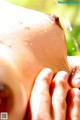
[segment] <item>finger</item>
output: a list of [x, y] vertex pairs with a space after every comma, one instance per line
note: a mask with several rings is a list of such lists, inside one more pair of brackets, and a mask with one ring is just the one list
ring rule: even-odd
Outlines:
[[71, 90], [70, 90], [68, 94], [68, 100], [67, 103], [68, 101], [67, 105], [68, 103], [67, 108], [67, 120], [80, 120], [80, 90], [76, 88], [75, 88]]
[[51, 120], [51, 98], [49, 93], [49, 89], [51, 82], [53, 74], [51, 70], [47, 68], [46, 68], [42, 70], [36, 79], [34, 87], [32, 93], [30, 103], [31, 105], [32, 119], [37, 120]]
[[70, 80], [69, 80], [72, 87], [80, 88], [80, 69], [77, 65], [74, 69], [73, 67], [72, 74], [70, 76]]
[[64, 71], [62, 71], [60, 72], [56, 75], [54, 79], [55, 83], [55, 87], [52, 97], [52, 101], [54, 113], [54, 120], [65, 120], [66, 118], [66, 98], [69, 87], [68, 89], [68, 82], [67, 84], [68, 78], [68, 74]]

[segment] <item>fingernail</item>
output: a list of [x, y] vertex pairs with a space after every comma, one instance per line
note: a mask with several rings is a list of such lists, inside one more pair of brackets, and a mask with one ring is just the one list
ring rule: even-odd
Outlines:
[[68, 74], [64, 73], [66, 74], [63, 76], [63, 78], [66, 82], [68, 79]]
[[74, 92], [74, 96], [78, 98], [80, 98], [80, 90], [79, 89], [75, 89], [77, 90]]
[[50, 79], [52, 79], [53, 76], [52, 71], [48, 71], [48, 73], [47, 74]]
[[75, 87], [80, 88], [80, 69], [77, 65], [75, 68], [73, 68], [71, 75], [69, 77], [69, 82], [71, 86], [75, 88]]
[[53, 73], [52, 70], [48, 68], [44, 68], [42, 71], [43, 76], [42, 74], [42, 76], [47, 78], [46, 79], [50, 84], [53, 77]]
[[50, 80], [53, 78], [53, 73], [51, 69], [47, 68], [45, 68], [45, 73]]
[[73, 84], [74, 82], [75, 87], [80, 88], [80, 79], [79, 78], [73, 81]]
[[61, 81], [65, 81], [66, 83], [68, 79], [68, 75], [65, 71], [62, 71], [58, 72], [55, 78], [58, 82], [60, 80]]

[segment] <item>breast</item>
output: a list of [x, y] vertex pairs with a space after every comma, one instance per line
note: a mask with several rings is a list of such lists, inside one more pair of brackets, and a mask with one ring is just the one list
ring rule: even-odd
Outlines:
[[[23, 8], [12, 5], [8, 3], [3, 3], [1, 8], [0, 9], [1, 12], [0, 17], [0, 66], [0, 73], [1, 73], [3, 68], [3, 79], [0, 79], [0, 83], [5, 87], [5, 84], [12, 91], [14, 104], [10, 113], [9, 114], [9, 120], [14, 120], [13, 115], [17, 116], [17, 120], [22, 120], [25, 113], [26, 108], [34, 82], [36, 76], [42, 68], [48, 67], [52, 69], [54, 74], [55, 73], [63, 69], [69, 73], [70, 69], [68, 64], [67, 61], [67, 54], [65, 38], [64, 31], [62, 28], [58, 17], [54, 15], [48, 15], [36, 11]], [[8, 75], [7, 76], [7, 77], [4, 76]], [[21, 107], [22, 109], [19, 108]]]

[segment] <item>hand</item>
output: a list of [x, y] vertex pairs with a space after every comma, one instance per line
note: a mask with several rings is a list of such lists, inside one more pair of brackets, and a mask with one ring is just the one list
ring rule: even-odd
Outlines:
[[67, 57], [68, 62], [70, 67], [72, 70], [72, 76], [70, 78], [69, 82], [72, 87], [80, 88], [80, 56], [69, 56], [71, 57]]
[[[27, 112], [25, 120], [76, 120], [80, 120], [80, 93], [79, 89], [75, 88], [71, 88], [68, 83], [68, 75], [65, 71], [61, 71], [59, 72], [54, 76], [51, 70], [47, 68], [44, 68], [37, 77], [35, 82], [31, 96], [30, 103]], [[67, 102], [66, 100], [67, 98]]]

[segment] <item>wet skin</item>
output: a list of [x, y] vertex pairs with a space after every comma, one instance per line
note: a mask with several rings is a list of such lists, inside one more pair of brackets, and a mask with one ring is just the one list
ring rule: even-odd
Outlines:
[[[66, 47], [64, 33], [59, 23], [59, 18], [53, 15], [47, 15], [30, 10], [26, 10], [12, 5], [6, 5], [6, 9], [4, 9], [5, 5], [2, 6], [4, 7], [0, 7], [1, 12], [2, 11], [0, 22], [0, 90], [0, 99], [1, 97], [0, 111], [8, 111], [9, 113], [9, 120], [14, 120], [14, 117], [16, 113], [17, 120], [22, 120], [24, 117], [28, 103], [34, 83], [36, 77], [41, 70], [46, 67], [50, 67], [52, 70], [54, 74], [61, 70], [65, 70], [69, 75], [73, 73], [73, 66], [76, 67], [75, 61], [74, 59], [78, 60], [76, 61], [77, 65], [79, 66], [79, 60], [80, 58], [76, 58], [72, 57], [67, 59], [66, 52]], [[73, 87], [75, 87], [75, 86], [79, 88], [79, 84], [77, 85], [74, 81], [75, 81], [75, 77], [73, 77], [73, 80], [68, 83]], [[9, 106], [11, 106], [9, 110], [8, 107], [3, 108], [2, 106], [4, 105], [3, 102], [4, 98], [6, 98], [6, 102], [5, 105], [7, 106], [8, 103], [10, 103]], [[76, 69], [78, 74], [79, 73], [79, 68], [77, 67], [78, 69]]]

